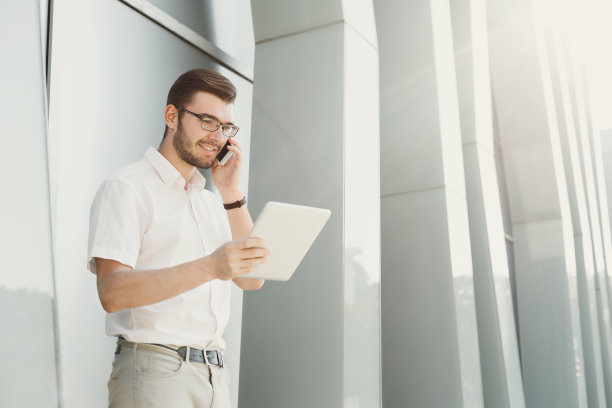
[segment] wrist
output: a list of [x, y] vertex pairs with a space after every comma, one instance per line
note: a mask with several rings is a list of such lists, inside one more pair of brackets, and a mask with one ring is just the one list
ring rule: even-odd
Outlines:
[[239, 208], [246, 205], [246, 197], [243, 196], [243, 198], [234, 202], [230, 203], [224, 203], [223, 206], [225, 210], [230, 210]]
[[213, 267], [210, 258], [210, 254], [201, 258], [191, 261], [197, 270], [198, 274], [201, 278], [203, 283], [211, 281], [217, 278], [215, 271]]
[[241, 191], [240, 189], [230, 189], [232, 190], [220, 191], [223, 203], [226, 204], [232, 203], [240, 200], [245, 196]]

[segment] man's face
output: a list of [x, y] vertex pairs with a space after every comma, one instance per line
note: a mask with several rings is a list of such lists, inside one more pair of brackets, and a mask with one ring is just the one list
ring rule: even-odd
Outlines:
[[[173, 140], [173, 145], [179, 157], [188, 164], [201, 168], [207, 169], [213, 166], [217, 155], [225, 143], [227, 138], [222, 133], [222, 126], [213, 132], [207, 131], [201, 127], [201, 121], [190, 113], [182, 112], [179, 117], [179, 122]], [[233, 104], [229, 104], [212, 94], [204, 92], [197, 92], [186, 106], [180, 107], [204, 117], [214, 118], [223, 124], [232, 124], [233, 110]]]

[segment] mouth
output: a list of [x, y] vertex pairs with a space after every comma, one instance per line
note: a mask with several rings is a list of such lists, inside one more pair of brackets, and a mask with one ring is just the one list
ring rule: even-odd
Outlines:
[[213, 145], [198, 143], [198, 146], [203, 150], [206, 152], [211, 153], [217, 153], [219, 148]]

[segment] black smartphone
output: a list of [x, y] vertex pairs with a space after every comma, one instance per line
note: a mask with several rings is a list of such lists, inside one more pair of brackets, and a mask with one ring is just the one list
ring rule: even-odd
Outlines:
[[233, 152], [229, 150], [227, 146], [230, 144], [229, 139], [228, 140], [223, 147], [217, 156], [217, 160], [218, 160], [220, 165], [225, 165], [228, 160], [230, 159], [233, 154]]

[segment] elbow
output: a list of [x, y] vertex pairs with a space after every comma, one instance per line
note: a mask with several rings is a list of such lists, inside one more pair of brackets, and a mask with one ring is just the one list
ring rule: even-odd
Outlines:
[[245, 291], [252, 291], [261, 289], [263, 287], [265, 280], [248, 278], [234, 278], [233, 281], [239, 288]]
[[254, 280], [254, 281], [251, 285], [248, 290], [259, 290], [263, 287], [265, 280]]
[[100, 295], [100, 301], [103, 308], [107, 313], [111, 314], [119, 310], [119, 309], [115, 303], [108, 296], [104, 296]]
[[116, 296], [113, 295], [107, 286], [105, 280], [98, 280], [98, 292], [99, 298], [101, 305], [105, 312], [111, 314], [121, 309], [120, 308], [116, 301]]

